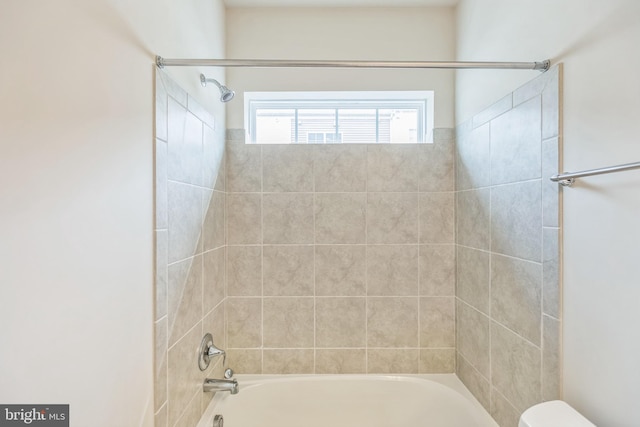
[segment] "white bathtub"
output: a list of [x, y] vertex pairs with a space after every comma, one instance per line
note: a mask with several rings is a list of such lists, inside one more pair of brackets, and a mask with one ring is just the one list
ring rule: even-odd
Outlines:
[[255, 376], [237, 376], [240, 387], [239, 394], [217, 393], [196, 427], [211, 427], [215, 414], [223, 414], [225, 427], [497, 427], [497, 425], [454, 374], [433, 375], [391, 376], [377, 375]]

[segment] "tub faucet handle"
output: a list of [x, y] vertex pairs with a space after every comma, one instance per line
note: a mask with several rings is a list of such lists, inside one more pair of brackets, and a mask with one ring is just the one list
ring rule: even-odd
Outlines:
[[199, 355], [198, 365], [200, 370], [202, 371], [206, 370], [209, 366], [211, 359], [215, 357], [222, 356], [223, 358], [223, 367], [226, 363], [226, 352], [219, 348], [214, 345], [212, 335], [208, 332], [203, 338], [200, 346]]

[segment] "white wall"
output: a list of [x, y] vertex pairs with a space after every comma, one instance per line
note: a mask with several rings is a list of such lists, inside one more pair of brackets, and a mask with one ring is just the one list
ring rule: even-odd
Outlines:
[[[153, 95], [153, 56], [224, 56], [224, 10], [221, 0], [140, 0], [133, 2], [112, 0], [4, 1], [0, 7], [0, 147], [0, 403], [70, 403], [72, 426], [119, 426], [152, 425], [153, 359]], [[220, 104], [200, 89], [197, 68], [174, 73], [182, 85], [211, 108]]]
[[[549, 0], [463, 0], [457, 10], [457, 54], [459, 60], [489, 60], [528, 61], [548, 58], [564, 64], [564, 170], [580, 170], [636, 161], [640, 161], [640, 81], [637, 71], [640, 67], [640, 3], [635, 0], [566, 0], [561, 2]], [[573, 188], [564, 191], [564, 379], [564, 398], [598, 425], [610, 427], [636, 426], [640, 417], [640, 371], [637, 366], [640, 355], [640, 249], [640, 170], [584, 179]], [[506, 71], [460, 71], [456, 78], [456, 121], [460, 123], [534, 76], [536, 72]]]
[[[227, 54], [229, 58], [245, 59], [406, 60], [452, 60], [454, 56], [454, 10], [446, 8], [233, 8], [227, 10]], [[435, 90], [435, 127], [453, 127], [453, 72], [449, 70], [403, 70], [321, 69], [250, 69], [232, 68], [227, 71], [229, 86], [238, 93], [238, 100], [229, 104], [227, 124], [229, 128], [243, 128], [243, 101], [241, 93], [247, 91], [381, 90]]]

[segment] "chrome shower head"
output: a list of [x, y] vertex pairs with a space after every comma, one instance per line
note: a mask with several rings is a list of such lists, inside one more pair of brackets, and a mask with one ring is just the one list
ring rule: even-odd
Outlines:
[[219, 89], [221, 93], [220, 101], [224, 103], [231, 101], [235, 95], [235, 91], [231, 90], [225, 86], [220, 84], [217, 80], [210, 78], [206, 78], [204, 74], [200, 74], [200, 80], [203, 87], [206, 87], [207, 83], [212, 83], [216, 85]]

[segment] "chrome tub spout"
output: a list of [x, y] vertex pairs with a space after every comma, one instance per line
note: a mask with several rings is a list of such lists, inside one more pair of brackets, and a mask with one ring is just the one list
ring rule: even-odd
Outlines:
[[238, 383], [236, 379], [210, 379], [206, 378], [204, 382], [203, 387], [203, 391], [206, 392], [229, 391], [231, 395], [232, 394], [237, 394], [239, 391], [239, 387]]

